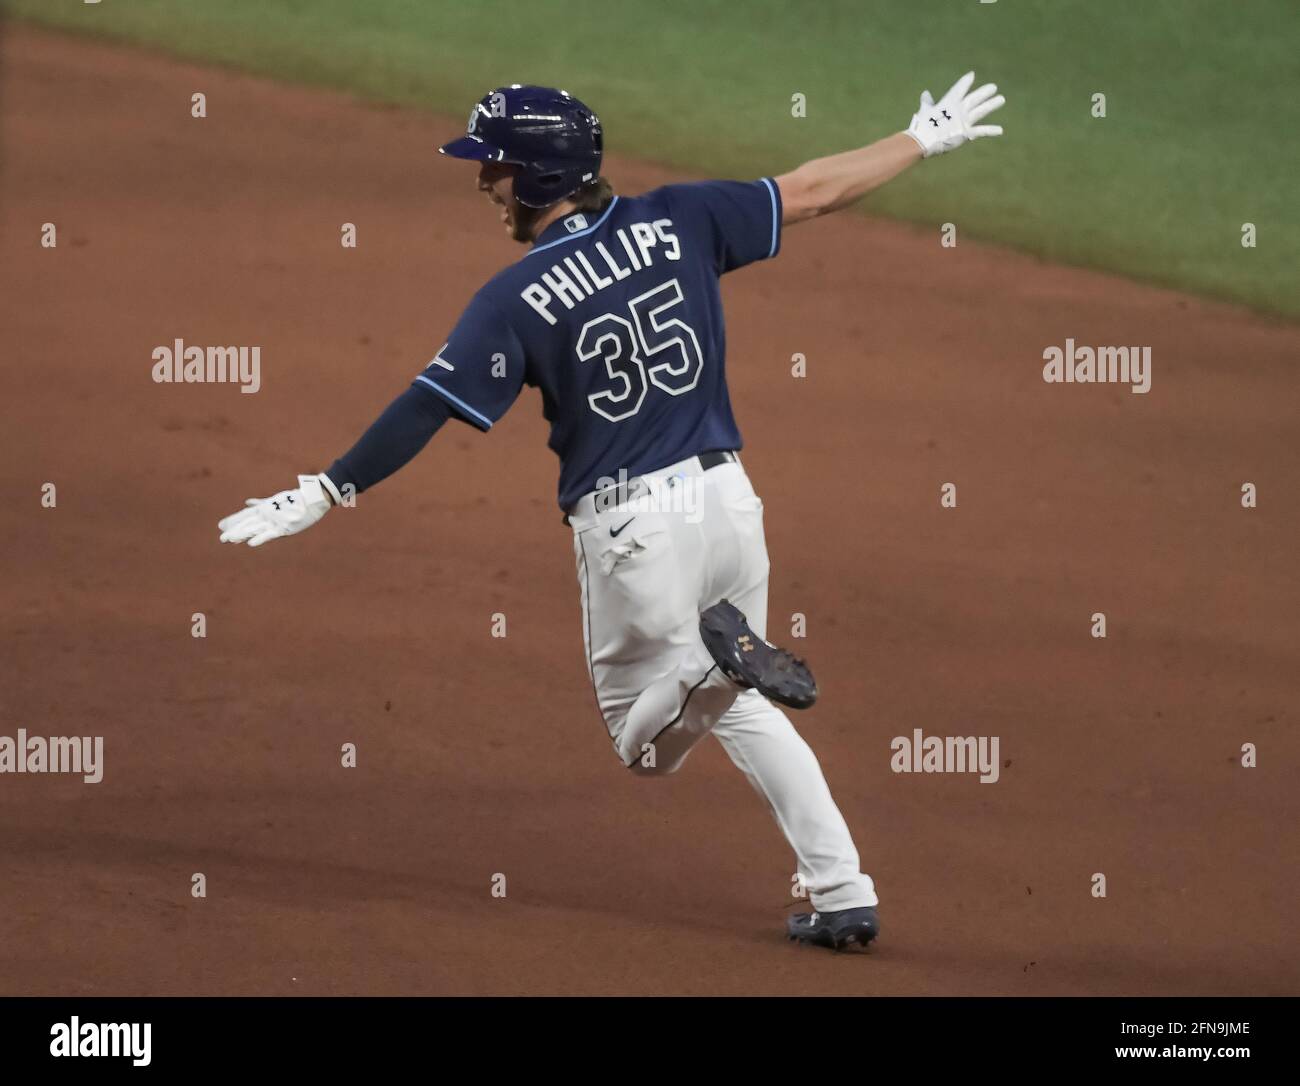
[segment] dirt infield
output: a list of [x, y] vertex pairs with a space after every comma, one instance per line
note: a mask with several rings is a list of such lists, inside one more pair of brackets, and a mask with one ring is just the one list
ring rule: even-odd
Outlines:
[[[761, 802], [713, 742], [669, 781], [633, 779], [612, 756], [586, 680], [571, 543], [553, 502], [556, 469], [533, 394], [486, 437], [450, 426], [414, 464], [312, 533], [253, 552], [217, 544], [216, 519], [338, 456], [429, 358], [476, 287], [516, 255], [465, 168], [432, 152], [461, 122], [357, 105], [348, 99], [11, 27], [3, 40], [2, 301], [4, 334], [2, 735], [103, 735], [105, 779], [0, 774], [0, 993], [680, 993], [1300, 993], [1294, 913], [1297, 879], [1297, 426], [1300, 329], [1236, 310], [963, 242], [944, 250], [937, 232], [845, 217], [788, 231], [781, 258], [727, 279], [731, 380], [750, 473], [767, 506], [774, 630], [802, 611], [823, 700], [796, 721], [815, 749], [882, 895], [883, 938], [870, 955], [839, 956], [788, 946], [781, 935], [793, 861]], [[1065, 342], [1151, 345], [1152, 390], [1043, 383], [1041, 352]], [[151, 350], [175, 341], [261, 345], [262, 388], [153, 383]], [[912, 733], [999, 736], [1001, 779], [892, 773], [890, 739]], [[669, 176], [616, 157], [606, 171], [627, 192]], [[958, 508], [939, 508], [943, 482], [958, 484]], [[357, 224], [358, 248], [339, 246], [343, 222]], [[193, 92], [207, 94], [207, 119], [190, 117]], [[1259, 508], [1241, 508], [1245, 481], [1258, 485]], [[1089, 635], [1093, 612], [1107, 614], [1107, 639]], [[358, 767], [339, 766], [343, 743], [357, 743]], [[491, 637], [493, 612], [508, 615], [508, 638]], [[57, 224], [57, 248], [40, 247], [42, 223]], [[1258, 768], [1239, 764], [1245, 742], [1258, 745]], [[808, 377], [789, 376], [793, 353], [807, 356]], [[192, 873], [206, 875], [207, 898], [190, 896]], [[207, 638], [191, 637], [193, 613], [207, 615]], [[41, 507], [43, 483], [57, 484], [57, 507]]]

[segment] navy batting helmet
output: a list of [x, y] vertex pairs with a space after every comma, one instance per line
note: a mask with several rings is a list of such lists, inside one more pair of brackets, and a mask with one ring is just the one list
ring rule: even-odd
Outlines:
[[512, 163], [521, 167], [513, 183], [513, 193], [520, 203], [533, 208], [543, 208], [566, 198], [599, 176], [603, 147], [602, 133], [598, 117], [580, 101], [562, 90], [538, 86], [514, 84], [492, 91], [477, 103], [470, 115], [466, 135], [441, 146], [440, 153], [463, 159]]

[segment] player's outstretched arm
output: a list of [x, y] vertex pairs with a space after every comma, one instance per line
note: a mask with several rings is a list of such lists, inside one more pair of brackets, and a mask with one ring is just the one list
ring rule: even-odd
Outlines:
[[806, 162], [792, 172], [777, 177], [783, 208], [783, 226], [799, 222], [845, 208], [893, 178], [924, 157], [940, 154], [977, 138], [1002, 135], [1002, 127], [979, 123], [1006, 101], [991, 82], [971, 91], [975, 73], [967, 72], [936, 104], [928, 90], [922, 93], [919, 107], [906, 130], [858, 149]]
[[333, 505], [344, 504], [343, 491], [355, 496], [390, 475], [414, 458], [452, 414], [444, 400], [414, 385], [398, 396], [346, 454], [335, 461], [325, 473], [298, 476], [298, 487], [261, 499], [248, 499], [243, 509], [219, 521], [220, 542], [245, 543], [256, 548], [271, 540], [300, 532], [318, 522]]

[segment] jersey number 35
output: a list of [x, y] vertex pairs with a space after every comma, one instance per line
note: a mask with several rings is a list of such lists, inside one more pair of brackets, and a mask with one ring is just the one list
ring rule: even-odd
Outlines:
[[704, 363], [695, 331], [680, 319], [665, 314], [683, 301], [683, 292], [676, 278], [628, 301], [632, 319], [611, 312], [588, 321], [581, 330], [576, 345], [577, 356], [584, 362], [601, 358], [612, 386], [587, 396], [592, 410], [608, 420], [619, 421], [638, 413], [650, 385], [676, 397], [696, 387]]

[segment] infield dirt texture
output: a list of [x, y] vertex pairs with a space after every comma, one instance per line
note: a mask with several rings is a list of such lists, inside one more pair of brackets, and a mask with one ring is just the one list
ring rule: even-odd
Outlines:
[[[571, 541], [553, 502], [555, 470], [536, 397], [528, 394], [487, 438], [453, 425], [414, 464], [308, 535], [254, 552], [217, 544], [217, 518], [335, 458], [432, 355], [475, 288], [517, 254], [473, 185], [473, 171], [433, 153], [464, 117], [431, 117], [11, 25], [3, 38], [1, 278], [6, 410], [0, 449], [4, 733], [104, 736], [103, 783], [43, 775], [0, 777], [0, 991], [5, 994], [820, 993], [1297, 993], [1297, 588], [1297, 325], [972, 243], [942, 248], [933, 229], [844, 216], [787, 231], [779, 259], [726, 278], [730, 381], [750, 473], [767, 507], [774, 635], [803, 613], [822, 701], [796, 721], [815, 749], [882, 896], [883, 937], [868, 956], [834, 956], [783, 941], [792, 859], [761, 801], [711, 742], [671, 780], [633, 779], [611, 754], [585, 673]], [[151, 351], [180, 337], [190, 343], [261, 345], [262, 389], [153, 383]], [[1151, 346], [1152, 390], [1043, 383], [1042, 351], [1065, 342]], [[1000, 737], [1000, 780], [892, 772], [890, 740], [923, 732]], [[627, 193], [679, 177], [615, 156], [604, 171]], [[343, 222], [358, 224], [357, 249], [339, 246]], [[207, 119], [189, 116], [194, 91], [207, 93]], [[39, 246], [45, 221], [58, 224], [58, 248]], [[942, 483], [958, 485], [957, 508], [940, 508]], [[1089, 635], [1093, 612], [1107, 614], [1107, 638]], [[41, 508], [44, 482], [57, 483], [57, 508]], [[1258, 508], [1241, 507], [1243, 483], [1258, 486]], [[340, 767], [345, 742], [358, 745], [357, 768]], [[1258, 767], [1242, 767], [1242, 744], [1257, 745]]]

